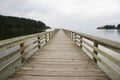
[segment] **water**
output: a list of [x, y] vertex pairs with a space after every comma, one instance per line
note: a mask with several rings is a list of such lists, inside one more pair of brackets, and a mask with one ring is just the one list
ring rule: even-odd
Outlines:
[[107, 30], [103, 29], [98, 29], [100, 30], [93, 28], [95, 29], [91, 28], [86, 29], [84, 28], [80, 28], [78, 29], [72, 29], [75, 31], [80, 32], [91, 35], [103, 38], [115, 41], [120, 42], [120, 28], [119, 30], [115, 29], [111, 29]]

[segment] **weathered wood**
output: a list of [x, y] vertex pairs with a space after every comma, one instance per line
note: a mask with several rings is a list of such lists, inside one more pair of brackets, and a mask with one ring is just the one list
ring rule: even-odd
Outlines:
[[[31, 52], [33, 53], [38, 48], [36, 47], [41, 47], [41, 43], [39, 42], [44, 41], [45, 43], [46, 39], [48, 42], [49, 38], [48, 40], [49, 36], [49, 33], [51, 33], [52, 38], [53, 36], [58, 30], [54, 30], [52, 31], [46, 32], [35, 34], [25, 36], [13, 38], [11, 39], [0, 41], [0, 52], [2, 52], [1, 55], [3, 56], [0, 56], [0, 80], [4, 80], [7, 77], [17, 69], [24, 63], [25, 63], [26, 59], [28, 59], [28, 57], [32, 55]], [[45, 35], [46, 33], [47, 36], [45, 40], [45, 36], [42, 35]], [[39, 38], [42, 37], [42, 40]], [[15, 50], [12, 52], [10, 51]], [[34, 46], [32, 47], [29, 46]], [[15, 48], [18, 47], [17, 49]]]
[[34, 38], [38, 36], [40, 37], [44, 35], [45, 34], [49, 33], [49, 32], [53, 35], [50, 36], [54, 36], [54, 35], [58, 30], [57, 29], [52, 31], [46, 32], [44, 32], [30, 35], [18, 37], [5, 40], [0, 41], [0, 51], [2, 51], [17, 45], [21, 44], [21, 43], [26, 41], [32, 38]]
[[10, 68], [8, 67], [10, 67], [15, 64], [15, 63], [23, 58], [22, 56], [19, 56], [17, 59], [13, 60], [9, 63], [4, 66], [5, 67], [0, 68], [0, 74], [1, 74], [7, 70]]
[[[110, 80], [106, 77], [88, 77], [90, 78], [86, 77], [71, 77], [73, 76], [69, 77], [57, 77], [59, 76], [54, 77], [46, 76], [48, 77], [44, 76], [26, 76], [22, 75], [24, 76], [19, 77], [21, 76], [17, 76], [17, 78], [11, 79], [8, 80], [22, 80], [20, 79], [25, 80], [31, 80], [29, 79], [34, 80]], [[13, 77], [15, 76], [10, 76]]]
[[23, 67], [10, 76], [9, 76], [7, 80], [110, 80], [106, 74], [101, 70], [97, 67], [97, 66], [82, 50], [70, 39], [65, 35], [63, 31], [60, 30], [51, 41], [46, 44], [48, 45], [43, 46], [39, 51], [30, 58], [27, 61], [23, 66]]
[[[95, 42], [94, 41], [94, 46], [98, 48], [98, 44]], [[92, 51], [95, 53], [93, 54], [98, 55], [98, 52], [95, 50]], [[97, 63], [97, 59], [93, 57], [94, 62]]]
[[2, 57], [0, 57], [0, 63], [5, 61], [13, 56], [17, 54], [22, 50], [20, 49], [17, 50], [9, 54]]
[[[119, 56], [120, 50], [120, 46], [116, 46], [119, 45], [120, 45], [120, 43], [118, 42], [105, 39], [89, 35], [85, 34], [72, 31], [67, 30], [63, 30], [67, 33], [66, 34], [70, 32], [75, 34], [76, 35], [80, 35], [78, 36], [85, 38], [82, 40], [83, 39], [78, 39], [83, 42], [83, 44], [79, 42], [80, 46], [84, 47], [85, 50], [92, 55], [94, 62], [97, 63], [97, 61], [103, 65], [106, 69], [110, 71], [112, 75], [114, 75], [117, 79], [118, 80], [120, 79], [120, 74], [115, 67], [114, 67], [109, 63], [108, 62], [109, 60], [112, 64], [115, 64], [115, 66], [119, 66], [120, 68], [120, 60], [117, 58], [116, 58], [108, 53], [104, 51], [104, 48], [103, 50], [99, 49], [98, 45], [101, 45], [106, 48], [113, 51], [113, 52], [117, 52], [118, 57]], [[102, 55], [104, 58], [108, 60], [108, 61], [104, 61], [102, 58], [97, 56], [98, 54]], [[85, 39], [87, 40], [84, 40]]]
[[40, 50], [40, 37], [38, 37], [38, 47]]
[[69, 30], [65, 30], [66, 33], [71, 32], [79, 35], [89, 40], [96, 42], [101, 45], [106, 47], [111, 48], [116, 50], [120, 50], [120, 42], [118, 42], [106, 39], [94, 36], [93, 36], [86, 34], [78, 32], [71, 31]]
[[83, 41], [84, 43], [91, 47], [100, 54], [104, 56], [104, 57], [109, 59], [110, 61], [115, 62], [113, 63], [119, 66], [120, 66], [120, 60], [110, 55], [96, 47], [92, 45], [85, 41]]
[[[21, 54], [22, 55], [24, 55], [25, 52], [24, 47], [25, 46], [24, 43], [24, 42], [20, 44]], [[23, 56], [23, 58], [21, 60], [22, 63], [26, 62], [25, 61], [25, 56]]]
[[[83, 37], [81, 35], [80, 37], [80, 43], [82, 44], [82, 42]], [[80, 46], [82, 50], [82, 45], [81, 45]]]

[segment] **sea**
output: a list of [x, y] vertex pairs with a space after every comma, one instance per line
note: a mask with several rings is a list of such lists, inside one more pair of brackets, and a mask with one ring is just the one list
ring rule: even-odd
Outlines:
[[74, 31], [83, 33], [88, 34], [94, 36], [103, 38], [115, 41], [120, 42], [120, 29], [102, 29], [90, 28], [86, 29], [88, 28], [80, 28], [76, 29], [72, 29], [70, 30], [74, 30]]

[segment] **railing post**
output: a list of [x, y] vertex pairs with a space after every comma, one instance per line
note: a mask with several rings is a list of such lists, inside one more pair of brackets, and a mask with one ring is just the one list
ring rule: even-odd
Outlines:
[[39, 50], [41, 46], [40, 45], [40, 37], [38, 35], [38, 48]]
[[84, 37], [80, 36], [80, 46], [82, 50], [82, 38]]
[[[95, 50], [93, 50], [93, 53], [96, 55], [98, 55], [98, 52]], [[95, 42], [94, 41], [94, 46], [98, 48], [98, 44]], [[97, 60], [94, 56], [93, 59], [96, 64], [97, 62]]]
[[75, 33], [73, 33], [73, 42], [75, 39]]
[[50, 32], [50, 40], [52, 38], [54, 34], [52, 34], [56, 32], [54, 31], [55, 32]]
[[49, 41], [51, 38], [51, 32], [49, 32]]
[[69, 30], [69, 37], [71, 37], [71, 32]]
[[24, 47], [24, 43], [23, 41], [20, 45], [21, 53], [22, 58], [21, 61], [22, 63], [25, 62], [25, 58], [24, 53], [25, 52]]
[[74, 39], [73, 36], [74, 33], [72, 31], [72, 41]]
[[72, 40], [72, 31], [70, 35], [70, 36]]
[[75, 32], [75, 37], [74, 40], [75, 38], [75, 43], [77, 43], [77, 34]]
[[47, 41], [47, 32], [45, 35], [45, 44]]

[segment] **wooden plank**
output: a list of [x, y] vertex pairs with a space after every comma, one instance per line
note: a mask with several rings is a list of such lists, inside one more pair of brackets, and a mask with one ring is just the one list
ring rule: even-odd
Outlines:
[[34, 80], [110, 80], [106, 77], [61, 77], [55, 76], [57, 77], [45, 76], [33, 76], [25, 75], [21, 75], [17, 76], [19, 75], [13, 75], [15, 76], [10, 76], [11, 79], [8, 80], [31, 80], [29, 79]]
[[82, 33], [78, 32], [71, 31], [67, 30], [64, 30], [67, 32], [71, 32], [77, 34], [81, 36], [94, 42], [98, 42], [97, 43], [106, 47], [112, 48], [116, 50], [120, 50], [120, 42], [110, 40], [98, 37], [89, 35], [87, 34]]
[[53, 33], [58, 31], [56, 30], [53, 31], [45, 32], [34, 34], [29, 35], [25, 36], [18, 37], [5, 40], [0, 41], [0, 51], [2, 51], [8, 49], [12, 47], [20, 44], [28, 40], [39, 36], [40, 37], [45, 34], [49, 33], [49, 32]]
[[0, 57], [0, 63], [5, 61], [13, 56], [17, 54], [22, 50], [20, 49], [17, 50], [9, 54], [2, 57]]
[[[85, 73], [89, 72], [96, 73], [94, 72], [99, 73], [101, 73], [101, 69], [100, 71], [97, 67], [93, 67], [87, 68], [84, 66], [74, 67], [70, 67], [66, 68], [66, 66], [60, 67], [46, 67], [48, 66], [44, 67], [39, 67], [35, 66], [37, 67], [32, 68], [34, 67], [23, 67], [19, 70], [18, 71], [18, 72], [21, 71], [19, 72], [24, 71], [22, 72], [27, 73], [27, 71], [31, 71], [35, 72], [33, 71], [37, 72], [35, 71], [46, 72], [62, 72], [60, 73], [65, 72], [87, 72]], [[22, 74], [21, 72], [20, 74]]]
[[29, 58], [24, 66], [20, 69], [10, 76], [9, 75], [8, 80], [110, 80], [108, 76], [101, 70], [99, 68], [82, 50], [70, 39], [68, 37], [63, 31], [59, 31], [51, 41], [46, 44], [48, 45], [43, 46], [39, 51], [30, 58]]
[[99, 62], [107, 68], [105, 69], [107, 69], [112, 72], [113, 76], [114, 74], [118, 80], [120, 79], [120, 75], [119, 72], [118, 72], [115, 70], [103, 60], [101, 59], [91, 51], [86, 47], [83, 45], [83, 46], [90, 54], [96, 58], [98, 62]]
[[120, 67], [120, 60], [112, 56], [105, 52], [94, 46], [90, 44], [85, 41], [83, 41], [84, 43], [92, 48], [98, 52], [100, 52], [98, 53], [102, 55], [106, 58], [107, 58], [114, 63]]
[[[38, 76], [52, 76], [57, 77], [55, 76], [64, 77], [72, 77], [70, 76], [77, 77], [97, 77], [95, 76], [100, 77], [106, 77], [106, 75], [100, 72], [95, 71], [97, 72], [89, 71], [85, 72], [87, 71], [51, 71], [47, 70], [49, 71], [38, 70], [34, 71], [36, 70], [30, 70], [32, 71], [28, 70], [29, 71], [23, 70], [25, 71], [17, 71], [15, 74], [16, 75], [29, 75], [33, 76], [31, 75]], [[13, 75], [14, 75], [14, 74], [13, 74]]]

